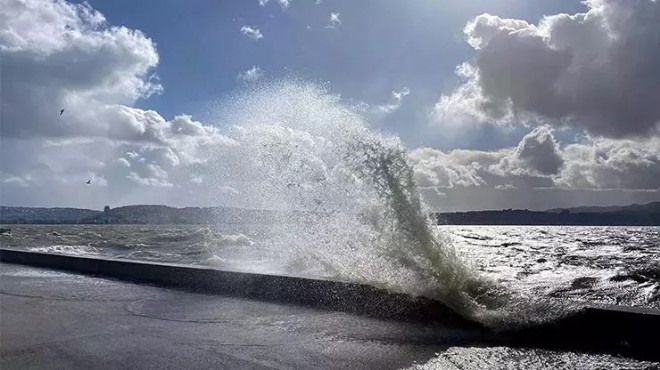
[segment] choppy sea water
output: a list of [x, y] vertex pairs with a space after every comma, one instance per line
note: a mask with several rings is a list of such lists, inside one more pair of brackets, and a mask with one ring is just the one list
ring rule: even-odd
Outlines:
[[[590, 227], [568, 226], [438, 226], [438, 230], [454, 248], [460, 260], [479, 274], [518, 292], [562, 300], [573, 300], [646, 307], [660, 309], [660, 227]], [[109, 257], [213, 266], [219, 268], [253, 272], [343, 279], [299, 257], [299, 251], [286, 244], [289, 238], [283, 239], [266, 225], [252, 224], [215, 226], [91, 225], [11, 225], [12, 235], [0, 236], [1, 246], [37, 251], [89, 256], [93, 255]]]
[[501, 370], [523, 369], [527, 370], [560, 369], [598, 370], [607, 369], [643, 370], [656, 370], [660, 368], [660, 364], [646, 361], [638, 361], [610, 355], [600, 354], [590, 354], [573, 352], [532, 349], [518, 349], [506, 347], [450, 347], [426, 363], [413, 365], [407, 370], [476, 370], [480, 369]]

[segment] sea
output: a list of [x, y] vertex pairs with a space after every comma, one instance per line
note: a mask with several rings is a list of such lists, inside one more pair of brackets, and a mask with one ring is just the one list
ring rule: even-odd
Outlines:
[[[571, 300], [601, 304], [613, 304], [660, 309], [660, 227], [594, 226], [435, 226], [435, 231], [456, 251], [457, 259], [477, 274], [513, 291], [532, 296], [540, 296], [555, 300]], [[4, 247], [33, 251], [83, 256], [94, 256], [209, 266], [222, 269], [260, 273], [351, 280], [334, 270], [301, 258], [300, 250], [289, 246], [266, 226], [253, 224], [229, 224], [209, 226], [189, 225], [11, 225], [12, 234], [0, 236], [0, 244]], [[379, 285], [387, 285], [387, 280], [375, 282]], [[323, 246], [332, 250], [331, 244]]]

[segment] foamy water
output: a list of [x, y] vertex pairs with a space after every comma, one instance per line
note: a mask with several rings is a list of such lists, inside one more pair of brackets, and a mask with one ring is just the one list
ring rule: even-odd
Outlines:
[[549, 297], [590, 301], [594, 302], [660, 308], [660, 227], [600, 227], [554, 226], [445, 226], [441, 228], [451, 235], [454, 245], [466, 261], [470, 261], [480, 273], [516, 290]]
[[643, 370], [658, 369], [660, 364], [651, 362], [639, 361], [608, 355], [603, 355], [533, 349], [518, 349], [506, 347], [450, 347], [435, 358], [423, 364], [416, 364], [407, 370], [447, 370], [480, 369], [499, 370], [522, 369], [531, 370], [554, 369], [572, 369], [591, 370], [612, 369]]
[[[480, 274], [512, 290], [554, 299], [587, 301], [606, 304], [619, 304], [660, 309], [660, 227], [494, 226], [439, 226], [439, 230], [453, 244], [458, 256]], [[12, 236], [0, 236], [2, 247], [13, 247], [35, 251], [79, 255], [100, 256], [212, 266], [218, 268], [256, 272], [342, 279], [341, 275], [334, 275], [313, 260], [290, 255], [290, 249], [278, 235], [267, 231], [265, 225], [239, 224], [221, 226], [70, 225], [12, 225]]]

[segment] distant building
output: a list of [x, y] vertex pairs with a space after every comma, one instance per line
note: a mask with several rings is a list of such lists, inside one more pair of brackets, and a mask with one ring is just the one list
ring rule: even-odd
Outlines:
[[111, 223], [111, 217], [110, 213], [111, 209], [110, 207], [106, 205], [104, 208], [103, 213], [104, 211], [103, 218], [103, 223], [107, 224]]

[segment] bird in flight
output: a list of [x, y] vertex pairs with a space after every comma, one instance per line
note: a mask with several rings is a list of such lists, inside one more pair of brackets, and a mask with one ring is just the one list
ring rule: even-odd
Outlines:
[[88, 185], [91, 184], [91, 179], [87, 180], [86, 184]]
[[64, 111], [64, 109], [61, 109], [59, 113], [60, 117], [63, 113]]

